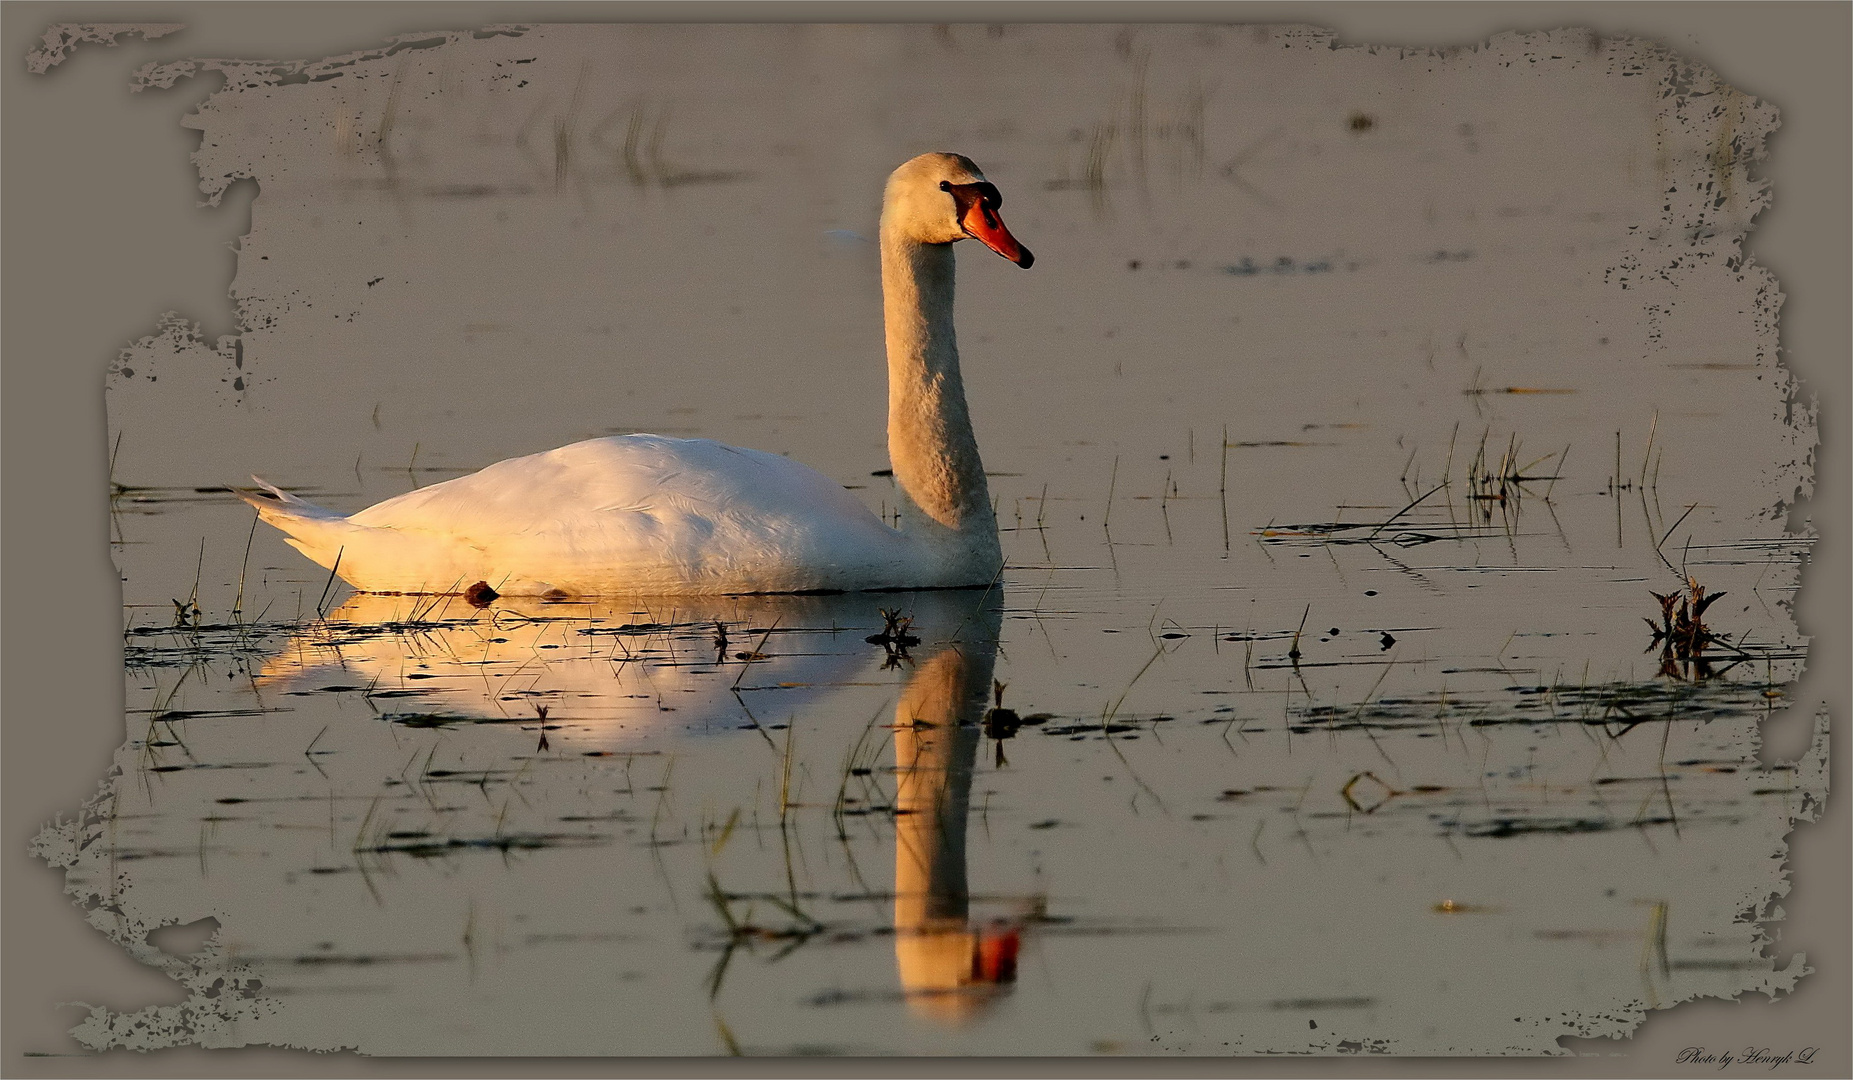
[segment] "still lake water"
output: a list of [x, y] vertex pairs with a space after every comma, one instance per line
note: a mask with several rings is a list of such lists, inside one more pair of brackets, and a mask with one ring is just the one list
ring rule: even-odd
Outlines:
[[[1441, 55], [1331, 48], [1321, 32], [1281, 27], [537, 27], [367, 54], [305, 71], [236, 66], [197, 117], [207, 194], [244, 175], [260, 183], [233, 285], [241, 335], [208, 343], [178, 319], [125, 353], [110, 375], [115, 555], [124, 579], [128, 739], [89, 814], [45, 841], [98, 923], [199, 991], [190, 1009], [91, 1019], [88, 1042], [269, 1043], [392, 1054], [1554, 1053], [1559, 1035], [1625, 1033], [1646, 1008], [1794, 982], [1758, 954], [1784, 833], [1820, 790], [1819, 764], [1762, 766], [1756, 737], [1806, 656], [1787, 609], [1808, 544], [1781, 524], [1814, 438], [1774, 357], [1775, 286], [1735, 248], [1766, 193], [1749, 174], [1774, 113], [1670, 53], [1569, 32]], [[968, 153], [1003, 191], [1010, 227], [1039, 257], [1024, 273], [970, 244], [960, 249], [960, 349], [1009, 564], [992, 590], [831, 597], [534, 601], [347, 596], [224, 489], [250, 472], [344, 511], [515, 455], [615, 431], [697, 435], [791, 454], [887, 508], [874, 217], [887, 170], [927, 148]], [[1663, 595], [1702, 588], [1714, 641], [1694, 659], [1655, 635]], [[218, 935], [190, 961], [140, 944], [148, 928], [213, 917]], [[911, 619], [917, 645], [883, 646], [884, 608]]]

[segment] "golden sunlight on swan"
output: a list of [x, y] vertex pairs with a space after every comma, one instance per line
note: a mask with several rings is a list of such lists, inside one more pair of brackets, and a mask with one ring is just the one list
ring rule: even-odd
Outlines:
[[314, 505], [258, 480], [267, 492], [242, 495], [300, 551], [365, 593], [456, 593], [479, 582], [503, 595], [724, 594], [973, 586], [992, 582], [1002, 564], [995, 519], [967, 407], [955, 338], [953, 242], [972, 237], [1023, 268], [1034, 261], [997, 216], [1002, 197], [972, 161], [960, 155], [930, 152], [902, 164], [888, 179], [881, 213], [880, 250], [889, 381], [888, 446], [900, 503], [899, 529], [888, 527], [834, 480], [773, 453], [649, 434], [600, 438], [494, 464], [479, 472], [409, 492], [348, 516]]

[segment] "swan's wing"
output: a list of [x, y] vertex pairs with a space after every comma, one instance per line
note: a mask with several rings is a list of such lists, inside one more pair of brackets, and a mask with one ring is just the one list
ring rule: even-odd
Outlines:
[[486, 556], [481, 578], [505, 591], [528, 582], [573, 592], [599, 592], [706, 581], [719, 590], [740, 591], [741, 584], [773, 590], [822, 587], [832, 582], [802, 580], [804, 571], [872, 569], [894, 559], [902, 541], [838, 483], [781, 456], [706, 441], [637, 435], [592, 440], [492, 465], [474, 474], [411, 492], [351, 516], [355, 525], [449, 542], [465, 552], [464, 561]]

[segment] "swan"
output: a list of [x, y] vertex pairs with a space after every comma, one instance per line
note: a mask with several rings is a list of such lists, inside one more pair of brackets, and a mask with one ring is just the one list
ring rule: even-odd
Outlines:
[[503, 462], [344, 515], [307, 502], [253, 476], [264, 491], [239, 493], [299, 551], [361, 592], [529, 595], [712, 595], [986, 586], [1003, 566], [994, 514], [967, 407], [954, 335], [954, 243], [971, 237], [1024, 269], [1034, 260], [997, 216], [1002, 196], [968, 157], [930, 152], [908, 160], [890, 175], [884, 191], [879, 237], [889, 389], [888, 450], [900, 502], [898, 530], [879, 519], [838, 483], [780, 455], [715, 442], [641, 434], [598, 438]]

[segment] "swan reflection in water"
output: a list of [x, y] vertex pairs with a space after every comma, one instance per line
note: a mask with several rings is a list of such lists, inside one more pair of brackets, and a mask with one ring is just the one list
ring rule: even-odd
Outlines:
[[973, 620], [977, 632], [917, 662], [894, 715], [896, 846], [894, 921], [896, 963], [903, 991], [914, 1011], [940, 1020], [957, 1021], [972, 1017], [1015, 980], [1020, 929], [1002, 920], [979, 927], [971, 923], [966, 851], [969, 798], [981, 735], [981, 722], [991, 690], [1000, 612], [993, 607]]
[[756, 724], [756, 702], [766, 701], [782, 715], [825, 699], [835, 687], [855, 681], [882, 653], [862, 639], [882, 622], [869, 596], [758, 596], [566, 602], [506, 597], [479, 611], [457, 597], [417, 597], [357, 593], [264, 664], [258, 683], [295, 695], [342, 689], [361, 690], [385, 718], [427, 727], [448, 722], [534, 721], [544, 717], [567, 728], [579, 749], [616, 750], [665, 727], [730, 729]]
[[[415, 726], [504, 721], [554, 731], [576, 750], [619, 750], [666, 728], [726, 731], [759, 725], [754, 711], [784, 717], [825, 701], [844, 687], [892, 681], [895, 668], [906, 679], [893, 714], [895, 862], [893, 921], [895, 960], [902, 993], [915, 1013], [953, 1023], [977, 1016], [1014, 981], [1021, 929], [1007, 919], [973, 923], [967, 879], [966, 832], [971, 790], [1001, 626], [1001, 597], [993, 590], [826, 596], [761, 596], [563, 603], [504, 598], [479, 611], [460, 601], [357, 593], [312, 629], [305, 630], [263, 667], [259, 685], [289, 694], [362, 689], [384, 720]], [[905, 643], [870, 643], [885, 627], [882, 607], [911, 616]]]

